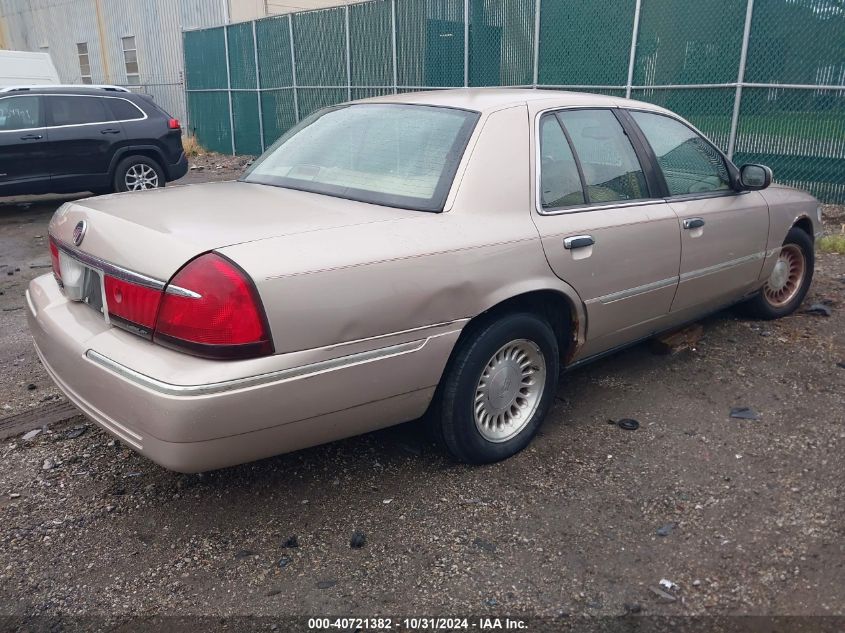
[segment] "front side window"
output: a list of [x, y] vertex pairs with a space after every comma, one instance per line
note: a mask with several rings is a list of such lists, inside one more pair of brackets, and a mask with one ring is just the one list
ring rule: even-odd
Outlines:
[[654, 151], [671, 195], [686, 195], [726, 190], [731, 189], [729, 173], [724, 159], [714, 146], [683, 123], [666, 116], [646, 112], [630, 111], [631, 115], [642, 131]]
[[556, 114], [570, 138], [582, 170], [589, 203], [594, 204], [649, 198], [649, 194], [644, 173], [635, 152], [621, 124], [610, 110], [565, 110]]
[[111, 115], [106, 111], [102, 99], [97, 97], [73, 96], [48, 96], [48, 100], [51, 119], [49, 124], [53, 126], [68, 125], [74, 125], [103, 122], [112, 120]]
[[459, 163], [479, 113], [450, 108], [393, 104], [361, 104], [327, 109], [309, 118], [280, 139], [247, 172], [243, 180], [341, 197], [359, 201], [424, 211], [441, 211]]
[[87, 43], [83, 42], [84, 43], [77, 43], [77, 51], [80, 70], [81, 82], [84, 84], [92, 84], [90, 61]]
[[139, 85], [140, 81], [135, 36], [121, 37], [127, 80], [128, 85]]
[[35, 96], [21, 96], [19, 97], [11, 97], [0, 99], [0, 131], [6, 131], [21, 130], [41, 127], [40, 98]]
[[560, 124], [554, 115], [545, 115], [540, 122], [540, 141], [541, 163], [540, 171], [541, 187], [541, 204], [543, 209], [550, 209], [586, 203], [576, 161]]

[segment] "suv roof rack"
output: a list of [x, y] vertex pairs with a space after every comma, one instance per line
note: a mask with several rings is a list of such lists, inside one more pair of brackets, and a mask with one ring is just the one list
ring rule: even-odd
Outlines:
[[39, 84], [37, 85], [25, 85], [9, 86], [0, 88], [0, 92], [11, 92], [35, 90], [68, 89], [98, 89], [106, 91], [121, 92], [132, 92], [126, 88], [121, 86], [102, 84]]

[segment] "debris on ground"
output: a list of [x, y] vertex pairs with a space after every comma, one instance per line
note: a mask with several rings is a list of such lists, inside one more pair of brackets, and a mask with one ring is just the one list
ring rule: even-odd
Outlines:
[[285, 539], [282, 545], [283, 548], [291, 549], [299, 547], [299, 543], [297, 535], [291, 535]]
[[54, 460], [50, 458], [48, 458], [43, 461], [42, 466], [42, 470], [50, 470], [56, 467], [56, 464]]
[[762, 415], [754, 409], [749, 407], [735, 407], [730, 409], [730, 417], [736, 419], [751, 420], [758, 421], [762, 419]]
[[669, 536], [672, 532], [678, 525], [675, 523], [671, 523], [664, 525], [657, 529], [656, 532], [657, 535], [663, 537]]
[[679, 587], [677, 584], [670, 580], [663, 577], [658, 583], [661, 588], [665, 590], [672, 591], [677, 591]]
[[366, 537], [365, 533], [359, 531], [355, 531], [352, 535], [350, 541], [350, 547], [354, 549], [360, 549], [366, 545]]
[[678, 601], [676, 597], [658, 588], [650, 587], [650, 591], [656, 595], [664, 600], [669, 602], [673, 602]]
[[826, 317], [830, 317], [832, 315], [832, 311], [830, 307], [823, 303], [814, 303], [808, 308], [803, 311], [806, 314], [817, 315]]
[[695, 323], [681, 329], [672, 331], [652, 339], [649, 343], [652, 353], [659, 355], [673, 355], [685, 350], [695, 351], [698, 344], [704, 333], [704, 326], [700, 323]]
[[283, 568], [287, 567], [290, 563], [292, 559], [290, 557], [284, 556], [279, 559], [278, 563], [278, 567]]
[[40, 429], [35, 429], [25, 433], [22, 437], [23, 441], [29, 441], [33, 439], [39, 435], [43, 431]]
[[75, 439], [79, 437], [85, 433], [87, 427], [83, 425], [81, 426], [77, 426], [70, 429], [65, 433], [65, 439]]
[[624, 418], [617, 421], [616, 423], [621, 429], [626, 430], [632, 431], [638, 429], [640, 425], [638, 421], [634, 419]]

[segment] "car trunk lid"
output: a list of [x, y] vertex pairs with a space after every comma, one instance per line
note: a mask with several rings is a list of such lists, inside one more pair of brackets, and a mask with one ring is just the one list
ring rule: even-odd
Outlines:
[[[205, 252], [247, 242], [356, 225], [417, 217], [420, 212], [396, 209], [310, 193], [258, 184], [233, 181], [185, 186], [97, 197], [66, 204], [55, 215], [50, 224], [50, 235], [65, 245], [116, 266], [162, 281], [167, 281], [189, 260]], [[85, 231], [78, 245], [74, 240], [74, 229], [84, 221]]]

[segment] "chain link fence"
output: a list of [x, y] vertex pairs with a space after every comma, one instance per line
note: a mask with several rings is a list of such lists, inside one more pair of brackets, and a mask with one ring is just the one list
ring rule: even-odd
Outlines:
[[206, 148], [224, 153], [259, 154], [289, 128], [316, 109], [349, 100], [392, 93], [464, 86], [513, 86], [572, 89], [628, 97], [662, 105], [689, 119], [739, 163], [760, 162], [771, 165], [779, 182], [808, 189], [824, 201], [845, 203], [845, 0], [464, 0], [375, 0], [341, 7], [265, 18], [256, 21], [184, 33], [188, 126]]

